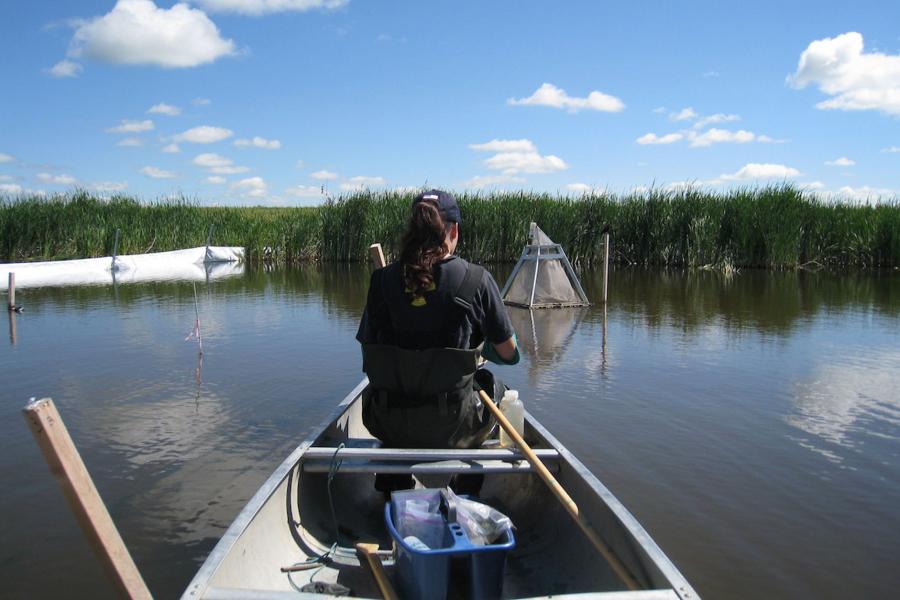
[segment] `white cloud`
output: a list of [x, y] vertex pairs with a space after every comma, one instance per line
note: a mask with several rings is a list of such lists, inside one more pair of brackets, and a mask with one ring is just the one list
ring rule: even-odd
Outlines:
[[227, 183], [227, 179], [224, 177], [216, 175], [212, 175], [214, 176], [209, 176], [204, 179], [206, 183], [215, 185], [219, 185]]
[[20, 185], [16, 184], [4, 183], [0, 183], [0, 194], [14, 195], [18, 195], [22, 193], [23, 189]]
[[11, 162], [12, 162], [16, 159], [14, 157], [8, 154], [2, 153], [0, 153], [0, 163]]
[[0, 175], [0, 182], [8, 181], [12, 181], [13, 178], [11, 176], [7, 175]]
[[514, 175], [518, 173], [548, 173], [567, 169], [568, 165], [559, 157], [552, 155], [542, 156], [535, 152], [527, 153], [515, 152], [497, 154], [485, 160], [484, 163], [489, 169], [502, 171], [505, 175]]
[[108, 133], [136, 133], [154, 130], [154, 124], [152, 120], [133, 120], [123, 119], [118, 126], [112, 127], [105, 130]]
[[509, 184], [520, 184], [526, 181], [524, 178], [505, 175], [494, 175], [492, 176], [476, 176], [464, 182], [464, 187], [471, 189], [482, 189], [488, 187], [494, 187]]
[[58, 62], [46, 71], [55, 78], [74, 78], [79, 76], [83, 70], [83, 66], [81, 64], [65, 59]]
[[128, 186], [127, 182], [100, 181], [92, 183], [89, 187], [93, 190], [101, 194], [105, 193], [109, 194], [124, 191]]
[[234, 145], [238, 147], [253, 147], [272, 150], [279, 149], [281, 146], [281, 142], [276, 139], [269, 140], [255, 135], [252, 139], [239, 139], [234, 142]]
[[824, 164], [827, 166], [833, 166], [846, 167], [853, 166], [857, 163], [853, 160], [843, 156], [835, 160], [827, 161]]
[[253, 177], [247, 178], [231, 184], [231, 189], [246, 197], [259, 198], [265, 197], [267, 194], [267, 185], [261, 177], [257, 176]]
[[230, 137], [234, 134], [231, 130], [224, 128], [204, 125], [192, 128], [174, 136], [172, 139], [177, 142], [187, 142], [201, 144], [206, 144], [218, 142]]
[[112, 10], [105, 15], [84, 21], [78, 25], [70, 45], [69, 56], [76, 58], [85, 57], [113, 64], [136, 65], [152, 65], [167, 68], [195, 67], [235, 53], [235, 43], [221, 37], [217, 27], [204, 12], [180, 2], [168, 9], [159, 7], [151, 0], [118, 0]]
[[800, 175], [800, 171], [794, 168], [779, 164], [765, 163], [748, 163], [733, 174], [723, 174], [719, 178], [726, 181], [743, 180], [761, 180], [784, 179], [792, 178]]
[[151, 166], [146, 166], [141, 169], [141, 173], [149, 177], [156, 179], [167, 179], [177, 177], [176, 173]]
[[724, 122], [740, 121], [740, 116], [735, 114], [716, 113], [716, 114], [700, 117], [691, 127], [695, 129], [700, 129], [708, 125], [716, 124]]
[[693, 120], [699, 116], [692, 107], [687, 107], [678, 112], [670, 114], [670, 120], [674, 121], [678, 121]]
[[192, 161], [193, 164], [206, 168], [229, 166], [233, 164], [233, 161], [220, 155], [213, 153], [204, 153], [196, 156]]
[[625, 108], [624, 103], [618, 98], [595, 90], [590, 92], [586, 98], [571, 97], [563, 90], [550, 83], [543, 83], [530, 97], [520, 99], [510, 98], [507, 102], [511, 105], [529, 105], [548, 106], [567, 110], [573, 113], [583, 110], [592, 110], [604, 112], [619, 112]]
[[208, 99], [204, 98], [199, 98], [199, 97], [192, 100], [191, 99], [191, 104], [197, 106], [205, 106], [210, 104], [212, 102]]
[[566, 190], [574, 194], [582, 195], [591, 193], [594, 189], [594, 187], [590, 185], [583, 183], [570, 183], [565, 186]]
[[643, 145], [649, 145], [670, 144], [681, 140], [684, 136], [680, 133], [672, 133], [658, 136], [654, 133], [648, 133], [636, 139], [636, 143]]
[[316, 9], [327, 10], [334, 10], [345, 6], [350, 0], [193, 0], [209, 12], [232, 13], [254, 16], [290, 11], [303, 12]]
[[386, 185], [386, 180], [380, 176], [354, 176], [345, 181], [340, 184], [340, 191], [357, 191], [373, 187], [378, 187]]
[[78, 181], [75, 177], [68, 175], [54, 175], [47, 173], [39, 173], [36, 175], [36, 179], [44, 183], [56, 185], [74, 185], [78, 183]]
[[333, 180], [338, 178], [338, 174], [336, 173], [325, 170], [320, 170], [310, 174], [310, 177], [317, 180]]
[[812, 84], [832, 98], [815, 104], [817, 108], [825, 110], [877, 110], [896, 116], [900, 115], [900, 55], [889, 55], [877, 52], [865, 53], [863, 36], [857, 32], [848, 32], [835, 37], [812, 41], [800, 56], [796, 72], [788, 77], [788, 83], [800, 89]]
[[143, 145], [142, 139], [135, 137], [126, 137], [117, 142], [115, 146], [128, 147], [138, 147]]
[[568, 165], [559, 157], [552, 155], [539, 155], [536, 146], [528, 139], [510, 140], [494, 140], [481, 144], [475, 144], [468, 146], [475, 151], [497, 152], [495, 155], [485, 160], [484, 163], [489, 169], [502, 171], [504, 175], [515, 175], [519, 173], [547, 173], [567, 169]]
[[209, 172], [216, 174], [225, 175], [231, 175], [243, 173], [248, 172], [250, 169], [244, 166], [218, 166], [209, 168]]
[[825, 184], [820, 181], [811, 181], [813, 182], [797, 183], [799, 189], [804, 190], [809, 190], [813, 191], [817, 190], [821, 190], [825, 188]]
[[718, 143], [737, 143], [739, 144], [752, 142], [756, 139], [756, 135], [752, 132], [744, 130], [732, 131], [714, 128], [699, 134], [688, 135], [691, 147], [706, 147]]
[[660, 114], [665, 113], [667, 109], [663, 106], [653, 108], [652, 112], [656, 114]]
[[509, 140], [503, 140], [495, 139], [488, 142], [480, 144], [470, 144], [469, 148], [476, 151], [495, 152], [537, 152], [536, 146], [529, 139]]
[[[887, 153], [900, 153], [900, 147], [896, 146], [889, 146], [891, 147], [883, 148], [880, 152]], [[0, 160], [1, 163], [3, 161], [1, 160]]]
[[149, 108], [147, 112], [151, 114], [163, 114], [169, 116], [176, 116], [181, 113], [181, 109], [177, 106], [171, 105], [164, 103], [158, 103]]
[[308, 198], [311, 197], [320, 197], [323, 195], [321, 186], [298, 185], [291, 187], [285, 189], [285, 194], [296, 197]]
[[167, 153], [180, 153], [181, 151], [180, 147], [175, 143], [170, 143], [162, 148], [162, 152]]
[[856, 188], [849, 186], [843, 186], [833, 195], [839, 198], [849, 199], [860, 202], [871, 203], [876, 203], [884, 199], [892, 199], [898, 197], [898, 191], [886, 188], [878, 188], [867, 186], [863, 186]]
[[706, 78], [716, 78], [720, 76], [720, 72], [713, 70], [702, 72], [701, 77]]

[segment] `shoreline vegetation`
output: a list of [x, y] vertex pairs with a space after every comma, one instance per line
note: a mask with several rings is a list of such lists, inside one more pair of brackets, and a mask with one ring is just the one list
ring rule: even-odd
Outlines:
[[[463, 217], [459, 254], [474, 262], [516, 262], [526, 241], [529, 223], [534, 220], [553, 240], [562, 244], [573, 263], [584, 267], [602, 262], [601, 230], [610, 225], [612, 245], [611, 261], [623, 265], [708, 268], [727, 272], [735, 268], [900, 268], [900, 204], [896, 201], [876, 205], [829, 203], [788, 185], [714, 193], [691, 189], [680, 191], [653, 190], [625, 195], [600, 194], [569, 198], [530, 192], [504, 192], [457, 195]], [[300, 262], [352, 262], [368, 260], [368, 244], [381, 241], [387, 256], [395, 256], [414, 193], [364, 191], [332, 199], [317, 207], [245, 207], [201, 206], [186, 199], [145, 203], [123, 195], [105, 199], [80, 191], [65, 195], [0, 199], [0, 263], [97, 257], [112, 255], [116, 228], [121, 229], [118, 254], [137, 254], [205, 245], [210, 224], [214, 226], [213, 245], [246, 247], [248, 261]]]

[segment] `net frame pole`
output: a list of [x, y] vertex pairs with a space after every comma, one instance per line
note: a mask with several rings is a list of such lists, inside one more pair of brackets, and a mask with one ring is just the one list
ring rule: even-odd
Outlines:
[[540, 254], [541, 250], [540, 246], [537, 246], [537, 252], [534, 259], [535, 261], [535, 267], [533, 281], [532, 289], [529, 303], [529, 307], [534, 306], [534, 298], [536, 287], [536, 285], [539, 269]]

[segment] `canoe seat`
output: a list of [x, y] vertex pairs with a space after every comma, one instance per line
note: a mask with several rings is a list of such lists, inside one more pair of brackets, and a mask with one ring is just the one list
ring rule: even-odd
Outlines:
[[[424, 474], [488, 473], [529, 473], [534, 470], [519, 450], [501, 448], [456, 450], [444, 449], [404, 449], [371, 447], [367, 448], [342, 448], [337, 455], [341, 462], [339, 471], [343, 473], [401, 473]], [[336, 447], [314, 447], [307, 448], [301, 460], [303, 472], [328, 473], [335, 454]], [[554, 449], [536, 449], [535, 453], [552, 472], [558, 471], [559, 453]]]

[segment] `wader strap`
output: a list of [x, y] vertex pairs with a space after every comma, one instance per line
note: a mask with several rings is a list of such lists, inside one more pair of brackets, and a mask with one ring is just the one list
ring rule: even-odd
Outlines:
[[472, 311], [474, 298], [477, 293], [481, 283], [485, 269], [479, 265], [469, 264], [464, 277], [452, 300], [458, 305], [468, 312]]

